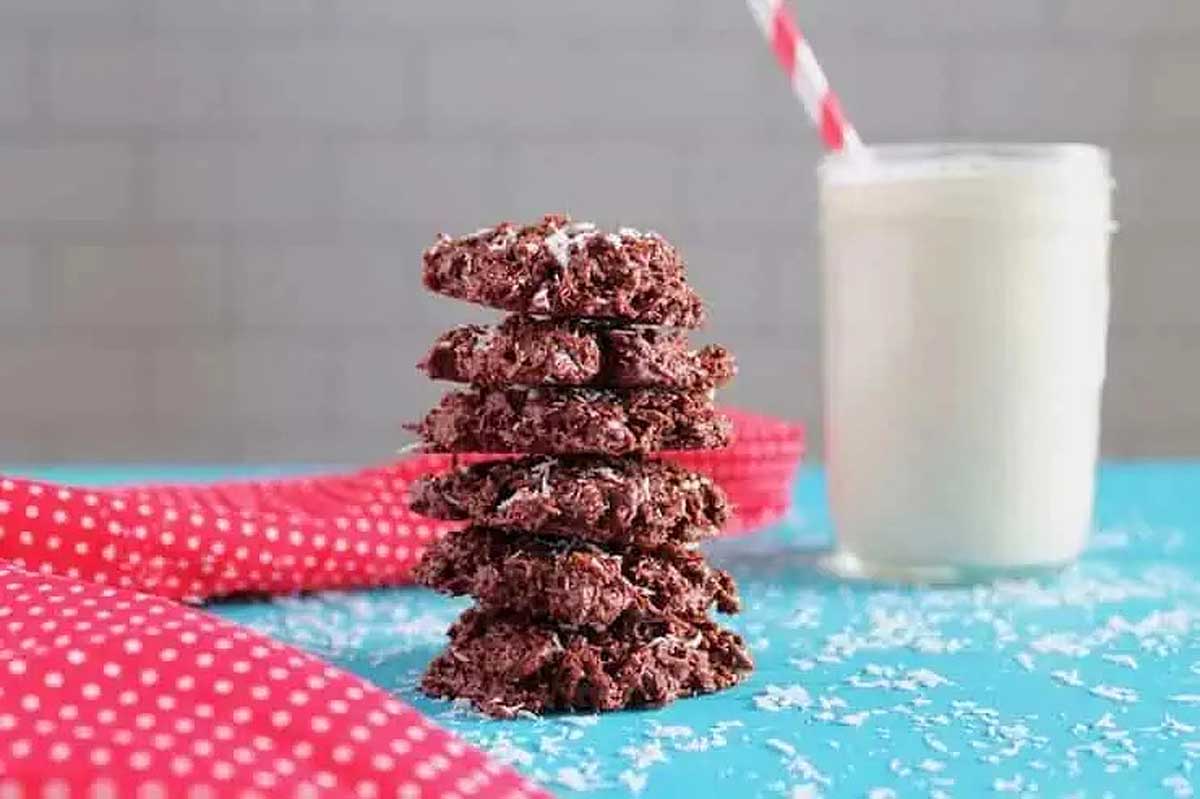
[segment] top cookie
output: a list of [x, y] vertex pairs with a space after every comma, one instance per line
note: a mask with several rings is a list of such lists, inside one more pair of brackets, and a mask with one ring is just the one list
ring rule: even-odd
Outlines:
[[520, 227], [508, 221], [456, 239], [443, 235], [424, 254], [424, 282], [427, 289], [458, 299], [517, 313], [564, 318], [593, 318], [645, 324], [694, 328], [702, 324], [705, 316], [702, 302], [685, 280], [684, 264], [675, 248], [657, 233], [621, 228], [615, 233], [605, 233], [589, 223], [571, 221], [567, 215], [546, 215], [539, 223]]

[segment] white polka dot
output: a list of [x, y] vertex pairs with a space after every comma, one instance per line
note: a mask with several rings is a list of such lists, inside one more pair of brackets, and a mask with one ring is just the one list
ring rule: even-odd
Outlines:
[[89, 759], [94, 766], [103, 767], [110, 763], [111, 759], [111, 751], [104, 747], [94, 747], [89, 754]]
[[152, 761], [152, 757], [149, 752], [142, 750], [136, 750], [129, 755], [129, 767], [135, 770], [140, 771], [148, 769]]
[[71, 749], [70, 745], [64, 742], [56, 742], [50, 746], [48, 753], [50, 760], [56, 762], [63, 762], [69, 759], [71, 755]]
[[25, 694], [21, 700], [21, 706], [23, 710], [29, 713], [35, 712], [39, 709], [41, 704], [40, 699], [37, 695], [31, 694]]

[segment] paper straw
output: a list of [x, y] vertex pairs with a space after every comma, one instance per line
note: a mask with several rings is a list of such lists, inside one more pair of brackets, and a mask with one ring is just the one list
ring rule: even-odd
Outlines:
[[801, 101], [810, 119], [819, 132], [826, 148], [831, 151], [861, 149], [862, 141], [843, 113], [837, 96], [833, 91], [811, 48], [782, 0], [747, 0], [747, 4], [785, 74], [789, 79], [794, 93]]

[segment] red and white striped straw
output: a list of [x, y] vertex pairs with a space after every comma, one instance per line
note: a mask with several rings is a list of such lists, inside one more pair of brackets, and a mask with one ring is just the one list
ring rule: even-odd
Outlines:
[[810, 119], [817, 128], [827, 149], [833, 151], [862, 148], [862, 141], [843, 113], [837, 96], [833, 91], [811, 48], [782, 0], [746, 0], [749, 8], [791, 84], [793, 91], [801, 101]]

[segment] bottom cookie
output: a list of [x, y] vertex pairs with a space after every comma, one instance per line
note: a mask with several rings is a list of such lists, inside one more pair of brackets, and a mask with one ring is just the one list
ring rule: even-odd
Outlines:
[[753, 662], [741, 637], [709, 620], [687, 621], [681, 620], [622, 622], [602, 632], [558, 630], [512, 617], [470, 609], [450, 628], [450, 646], [431, 663], [421, 682], [422, 691], [434, 697], [469, 700], [481, 712], [506, 719], [522, 712], [591, 711], [662, 705], [678, 698], [717, 691], [735, 685], [753, 669]]

